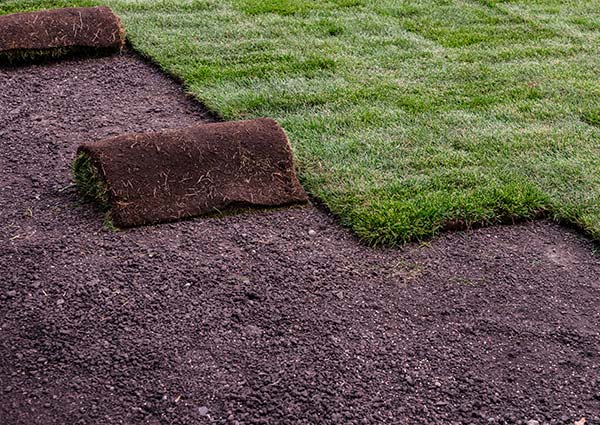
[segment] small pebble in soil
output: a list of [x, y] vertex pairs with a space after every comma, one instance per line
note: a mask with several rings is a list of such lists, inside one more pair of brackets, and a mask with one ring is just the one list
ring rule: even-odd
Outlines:
[[208, 408], [205, 406], [200, 406], [198, 410], [200, 415], [202, 416], [206, 416], [208, 413]]
[[312, 237], [316, 235], [317, 233], [314, 229], [310, 229], [308, 232], [308, 235]]

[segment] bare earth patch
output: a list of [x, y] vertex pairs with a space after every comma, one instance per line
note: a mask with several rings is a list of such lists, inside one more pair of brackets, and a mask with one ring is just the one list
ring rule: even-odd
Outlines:
[[311, 207], [256, 214], [194, 220], [115, 233], [102, 228], [99, 211], [83, 203], [70, 183], [69, 167], [78, 144], [123, 133], [180, 127], [208, 119], [201, 106], [186, 98], [178, 86], [130, 54], [125, 56], [0, 70], [0, 268], [0, 424], [59, 424], [346, 423], [524, 423], [531, 419], [549, 423], [572, 423], [584, 416], [590, 424], [600, 422], [600, 262], [589, 242], [571, 231], [545, 221], [447, 234], [424, 246], [410, 245], [400, 250], [372, 250], [360, 244], [326, 214]]

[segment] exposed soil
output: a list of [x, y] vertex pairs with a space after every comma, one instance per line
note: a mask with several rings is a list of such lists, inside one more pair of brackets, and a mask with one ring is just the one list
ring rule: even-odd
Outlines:
[[136, 58], [128, 56], [0, 70], [0, 282], [0, 424], [143, 424], [264, 423], [279, 424], [524, 423], [529, 420], [566, 424], [585, 417], [589, 424], [600, 423], [600, 259], [593, 255], [594, 246], [574, 232], [546, 221], [447, 234], [424, 246], [410, 245], [401, 250], [372, 250], [360, 244], [326, 214], [311, 207], [221, 218], [199, 219], [114, 233], [102, 228], [100, 213], [90, 204], [82, 204], [70, 183], [69, 166], [79, 143], [123, 133], [189, 126], [207, 117], [200, 106], [186, 98], [179, 87]]
[[124, 30], [118, 17], [108, 7], [91, 7], [87, 8], [65, 8], [26, 13], [19, 13], [0, 16], [0, 28], [2, 28], [2, 37], [0, 37], [0, 64], [7, 59], [16, 58], [32, 50], [49, 54], [55, 49], [81, 48], [99, 49], [103, 51], [118, 51], [123, 47], [125, 39]]
[[152, 133], [133, 133], [84, 144], [78, 150], [78, 155], [86, 155], [94, 164], [95, 174], [99, 174], [108, 196], [111, 219], [116, 226], [128, 227], [172, 221], [209, 213], [215, 214], [233, 207], [251, 206], [274, 207], [308, 202], [307, 195], [295, 176], [291, 149], [285, 132], [274, 120], [266, 118], [252, 120], [211, 123]]

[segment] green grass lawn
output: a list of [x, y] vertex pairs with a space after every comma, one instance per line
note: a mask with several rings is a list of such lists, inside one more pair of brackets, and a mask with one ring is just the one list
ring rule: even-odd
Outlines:
[[188, 91], [227, 120], [269, 116], [279, 121], [291, 139], [302, 183], [311, 194], [323, 202], [367, 243], [391, 245], [432, 236], [446, 227], [493, 223], [503, 220], [534, 217], [541, 213], [580, 227], [596, 239], [600, 239], [600, 0], [561, 1], [557, 0], [268, 0], [75, 0], [0, 0], [0, 13], [72, 5], [109, 4], [122, 18], [133, 46], [185, 81]]

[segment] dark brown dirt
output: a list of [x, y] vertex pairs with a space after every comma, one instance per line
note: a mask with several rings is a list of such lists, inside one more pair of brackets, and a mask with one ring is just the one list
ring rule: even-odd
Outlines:
[[0, 412], [1, 424], [258, 424], [345, 424], [522, 423], [537, 419], [539, 423], [570, 424], [584, 416], [590, 424], [600, 424], [600, 260], [593, 253], [594, 246], [574, 232], [546, 221], [448, 234], [424, 246], [411, 245], [401, 250], [372, 250], [361, 245], [327, 215], [310, 207], [266, 213], [187, 221], [114, 233], [104, 230], [94, 207], [82, 203], [70, 184], [69, 165], [80, 142], [125, 132], [178, 127], [195, 123], [204, 116], [201, 108], [184, 97], [181, 89], [132, 56], [0, 71], [0, 167], [3, 177], [0, 183]]
[[125, 41], [124, 30], [118, 17], [107, 7], [91, 7], [89, 8], [68, 8], [48, 10], [36, 12], [11, 14], [0, 16], [0, 59], [7, 60], [11, 58], [16, 58], [30, 51], [42, 51], [47, 52], [58, 49], [62, 51], [71, 48], [83, 48], [98, 49], [103, 52], [120, 50], [123, 46]]
[[110, 205], [110, 217], [117, 227], [130, 227], [178, 220], [210, 213], [219, 213], [233, 207], [275, 207], [309, 202], [306, 193], [296, 178], [290, 145], [282, 128], [272, 119], [263, 118], [245, 121], [212, 123], [152, 133], [134, 133], [84, 144], [78, 148], [78, 155], [85, 154], [91, 159], [105, 183]]

